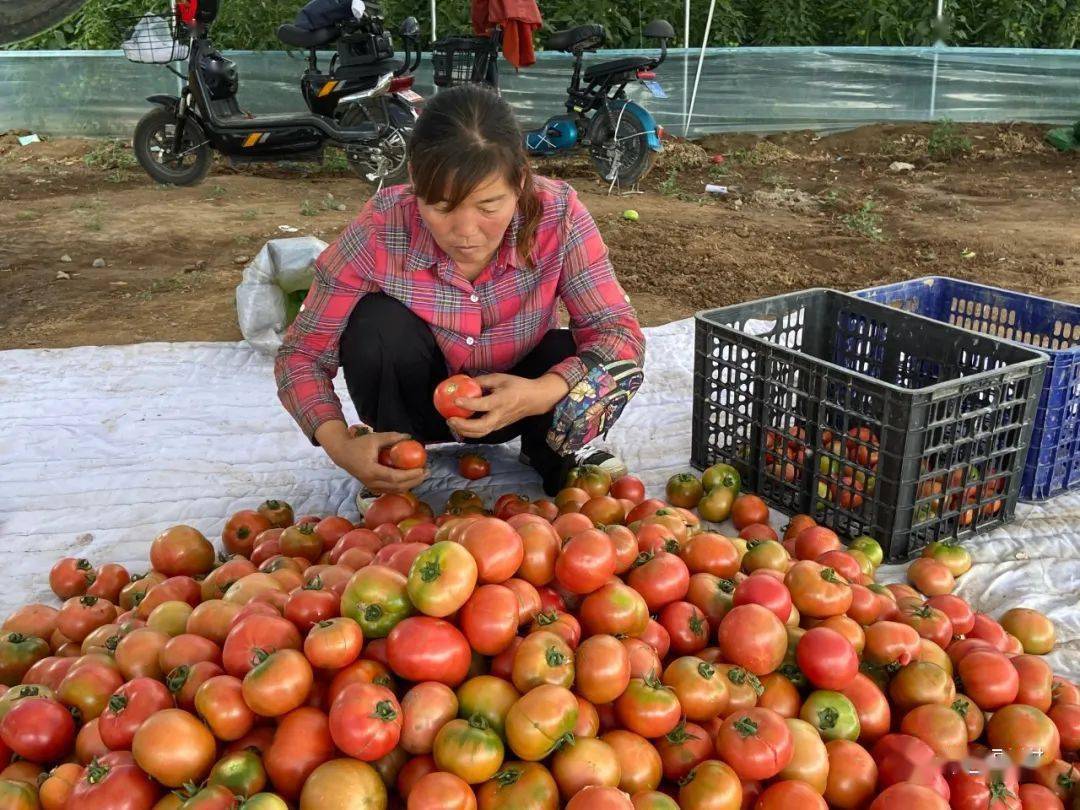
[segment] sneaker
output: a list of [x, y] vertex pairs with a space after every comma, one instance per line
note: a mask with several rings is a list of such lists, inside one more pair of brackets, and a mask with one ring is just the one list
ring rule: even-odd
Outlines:
[[365, 517], [368, 510], [377, 498], [378, 495], [362, 485], [355, 497], [355, 502], [356, 508], [361, 518]]

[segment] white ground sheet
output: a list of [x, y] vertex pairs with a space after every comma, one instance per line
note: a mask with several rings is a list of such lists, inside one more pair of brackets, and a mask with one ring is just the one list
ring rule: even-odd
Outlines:
[[[112, 347], [0, 351], [0, 614], [28, 601], [51, 601], [46, 574], [57, 557], [77, 554], [98, 562], [119, 561], [140, 572], [146, 568], [149, 541], [163, 528], [180, 522], [193, 525], [217, 540], [225, 519], [237, 509], [252, 508], [268, 497], [286, 499], [300, 514], [337, 512], [356, 519], [353, 497], [357, 484], [306, 441], [277, 401], [271, 360], [241, 343], [157, 343]], [[1080, 678], [1080, 492], [1036, 506], [1020, 505], [1015, 523], [968, 543], [977, 564], [962, 580], [959, 593], [993, 616], [1021, 604], [1047, 612], [1057, 624], [1059, 645], [1051, 661], [1057, 671]], [[686, 320], [648, 330], [647, 381], [608, 439], [653, 494], [659, 494], [670, 474], [688, 469], [693, 359], [693, 322]], [[536, 476], [515, 463], [517, 448], [511, 445], [490, 450], [495, 485], [474, 487], [488, 496], [511, 490], [540, 494]], [[434, 451], [432, 478], [418, 494], [439, 508], [449, 492], [468, 483], [457, 476], [454, 448]], [[338, 388], [350, 417], [353, 413], [340, 376]], [[900, 569], [884, 572], [886, 580], [898, 578]], [[773, 525], [784, 526], [784, 517], [775, 513]]]

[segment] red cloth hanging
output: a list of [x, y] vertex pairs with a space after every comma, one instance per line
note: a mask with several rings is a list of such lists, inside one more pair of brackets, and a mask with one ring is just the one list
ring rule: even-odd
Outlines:
[[503, 27], [503, 54], [508, 62], [518, 68], [534, 64], [536, 60], [533, 42], [533, 32], [541, 27], [542, 19], [536, 0], [472, 0], [471, 9], [471, 17], [474, 33], [481, 36], [487, 36], [495, 25]]

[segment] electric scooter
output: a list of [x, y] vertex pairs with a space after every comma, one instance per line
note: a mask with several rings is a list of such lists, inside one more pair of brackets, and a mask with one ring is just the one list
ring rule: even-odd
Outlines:
[[[544, 156], [586, 145], [598, 173], [614, 187], [632, 188], [651, 168], [661, 148], [662, 129], [645, 108], [626, 97], [625, 88], [632, 82], [640, 82], [655, 97], [667, 97], [653, 72], [666, 59], [667, 43], [676, 36], [673, 27], [665, 20], [654, 20], [646, 25], [642, 32], [647, 38], [659, 40], [661, 51], [658, 56], [638, 55], [604, 61], [584, 67], [583, 54], [595, 52], [606, 43], [606, 29], [598, 24], [580, 26], [553, 34], [547, 41], [547, 48], [573, 54], [575, 67], [567, 90], [566, 113], [552, 116], [542, 127], [525, 132], [525, 146], [531, 154]], [[436, 85], [447, 86], [464, 83], [481, 83], [498, 88], [497, 58], [501, 43], [501, 30], [497, 26], [488, 37], [451, 37], [433, 44], [433, 61]]]
[[[123, 29], [123, 47], [130, 61], [162, 64], [184, 81], [180, 96], [156, 95], [147, 99], [157, 107], [146, 114], [136, 126], [132, 150], [149, 175], [161, 184], [190, 185], [200, 182], [209, 171], [214, 150], [236, 163], [275, 161], [321, 161], [327, 144], [342, 148], [365, 180], [380, 185], [405, 169], [404, 136], [395, 119], [377, 120], [366, 110], [377, 101], [392, 95], [409, 105], [411, 119], [417, 116], [404, 92], [409, 90], [419, 53], [409, 56], [419, 28], [414, 18], [406, 19], [401, 31], [405, 44], [405, 61], [394, 70], [384, 64], [366, 89], [334, 93], [338, 88], [319, 78], [314, 49], [342, 39], [341, 27], [310, 32], [283, 30], [287, 44], [310, 49], [312, 55], [301, 86], [312, 108], [310, 112], [255, 116], [241, 109], [237, 100], [239, 78], [235, 63], [215, 48], [208, 35], [219, 9], [219, 0], [178, 0], [175, 11], [164, 16], [149, 15], [116, 23]], [[170, 63], [187, 59], [186, 74], [172, 68]], [[315, 107], [315, 100], [325, 90], [326, 107]]]

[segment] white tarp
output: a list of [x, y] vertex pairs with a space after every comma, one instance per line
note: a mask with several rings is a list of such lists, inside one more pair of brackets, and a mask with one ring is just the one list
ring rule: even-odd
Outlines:
[[[159, 530], [180, 522], [190, 523], [216, 541], [229, 514], [273, 496], [291, 502], [299, 514], [337, 512], [356, 518], [352, 498], [357, 485], [303, 437], [277, 401], [271, 360], [242, 343], [133, 344], [129, 346], [7, 351], [0, 353], [0, 542], [0, 614], [28, 600], [51, 600], [46, 572], [63, 555], [82, 555], [97, 563], [114, 560], [145, 571], [149, 543]], [[959, 593], [995, 617], [1011, 606], [1025, 605], [1047, 612], [1057, 624], [1059, 645], [1051, 660], [1057, 671], [1080, 678], [1080, 493], [1036, 507], [1020, 506], [1016, 523], [968, 543], [977, 564], [961, 581]], [[656, 495], [671, 474], [688, 469], [693, 357], [693, 323], [687, 320], [648, 330], [647, 381], [608, 439]], [[539, 493], [537, 478], [515, 463], [516, 450], [505, 446], [491, 451], [496, 486], [476, 487], [488, 497], [508, 490]], [[419, 494], [440, 508], [447, 493], [467, 483], [456, 476], [454, 449], [434, 453], [433, 478]], [[885, 579], [897, 579], [900, 570], [885, 571]], [[774, 526], [785, 522], [777, 513]]]

